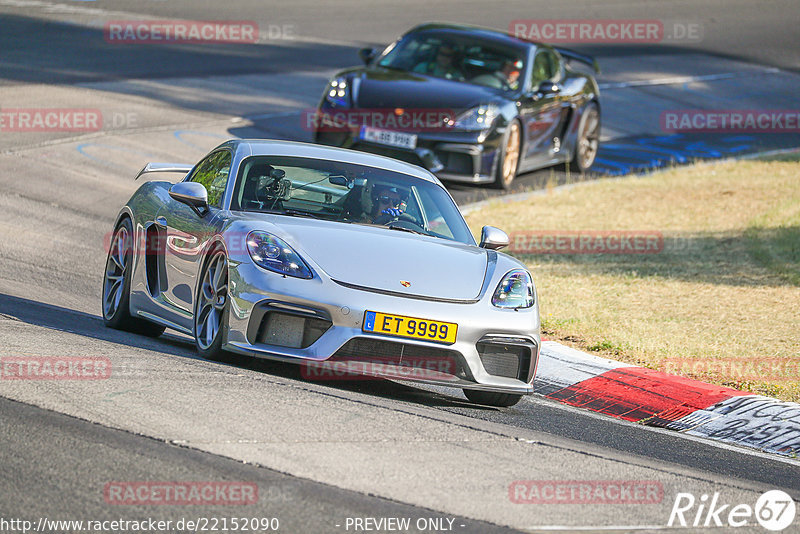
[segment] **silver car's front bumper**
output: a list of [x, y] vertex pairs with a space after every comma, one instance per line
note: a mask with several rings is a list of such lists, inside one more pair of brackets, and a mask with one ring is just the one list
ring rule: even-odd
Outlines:
[[[231, 351], [256, 357], [303, 362], [320, 362], [338, 357], [345, 351], [351, 356], [353, 346], [368, 346], [412, 352], [418, 356], [428, 354], [437, 358], [444, 356], [458, 362], [452, 373], [430, 375], [415, 373], [403, 373], [390, 364], [368, 367], [367, 374], [441, 384], [454, 387], [520, 394], [531, 393], [540, 346], [538, 305], [528, 309], [515, 311], [493, 307], [488, 294], [476, 301], [461, 303], [405, 298], [347, 287], [324, 277], [305, 280], [268, 273], [247, 262], [239, 264], [232, 262], [230, 266], [230, 289], [231, 301], [226, 348]], [[451, 345], [365, 332], [362, 328], [366, 310], [458, 323], [457, 340]], [[304, 348], [268, 344], [259, 333], [264, 315], [271, 312], [314, 318], [331, 323], [321, 336]], [[521, 356], [518, 371], [514, 377], [489, 374], [478, 350], [478, 342], [482, 347], [507, 345], [521, 354], [528, 353], [527, 360]], [[367, 344], [350, 341], [355, 339], [367, 340]], [[363, 354], [365, 360], [375, 355]], [[400, 368], [404, 362], [396, 362]]]

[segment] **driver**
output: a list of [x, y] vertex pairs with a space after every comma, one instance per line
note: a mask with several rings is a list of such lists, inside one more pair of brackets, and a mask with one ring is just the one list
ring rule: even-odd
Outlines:
[[522, 67], [522, 61], [508, 59], [502, 62], [500, 70], [491, 73], [479, 75], [471, 80], [472, 83], [493, 87], [499, 89], [503, 89], [507, 88], [515, 91], [519, 85], [520, 70]]
[[267, 199], [262, 197], [262, 192], [266, 186], [267, 180], [274, 168], [267, 163], [256, 163], [250, 168], [243, 186], [242, 194], [241, 205], [253, 209], [259, 209], [263, 207], [264, 203]]
[[384, 185], [376, 185], [373, 190], [372, 197], [372, 212], [368, 215], [373, 224], [385, 224], [391, 220], [400, 216], [404, 213], [406, 206], [406, 200], [407, 195], [402, 192], [396, 187]]
[[520, 70], [522, 67], [522, 60], [506, 60], [503, 65], [499, 73], [496, 74], [510, 89], [517, 89], [520, 75]]

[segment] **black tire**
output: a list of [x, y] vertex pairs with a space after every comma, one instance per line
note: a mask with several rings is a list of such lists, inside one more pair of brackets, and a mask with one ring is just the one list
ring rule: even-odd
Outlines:
[[518, 172], [520, 156], [522, 147], [522, 129], [519, 121], [514, 119], [509, 125], [502, 139], [500, 149], [498, 162], [495, 170], [495, 178], [492, 187], [504, 190], [509, 190]]
[[464, 393], [468, 400], [473, 403], [478, 404], [496, 407], [508, 407], [516, 405], [521, 399], [523, 395], [513, 394], [509, 394], [469, 389], [463, 389]]
[[578, 126], [578, 135], [575, 147], [575, 151], [570, 162], [569, 167], [572, 172], [583, 173], [587, 172], [596, 159], [599, 146], [600, 129], [601, 127], [599, 110], [596, 102], [592, 101], [587, 104]]
[[133, 228], [130, 219], [125, 216], [115, 228], [109, 248], [103, 282], [101, 308], [104, 324], [108, 327], [157, 338], [164, 332], [165, 327], [140, 318], [134, 317], [130, 314], [130, 289], [132, 274], [133, 246]]
[[[201, 357], [214, 361], [226, 361], [230, 355], [222, 349], [227, 328], [228, 316], [230, 301], [228, 290], [228, 267], [226, 254], [220, 247], [210, 253], [202, 269], [195, 302], [193, 318], [193, 333], [197, 350]], [[211, 321], [216, 324], [216, 329], [209, 334], [212, 324], [208, 322], [212, 313], [218, 318]], [[223, 269], [222, 278], [217, 278], [217, 272], [219, 268]]]

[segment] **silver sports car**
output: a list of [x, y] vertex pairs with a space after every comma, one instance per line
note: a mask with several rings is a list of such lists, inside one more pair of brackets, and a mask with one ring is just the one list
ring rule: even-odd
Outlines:
[[505, 232], [486, 226], [477, 245], [454, 201], [435, 176], [419, 167], [372, 154], [308, 144], [258, 140], [231, 140], [217, 147], [196, 165], [148, 164], [138, 173], [167, 172], [186, 174], [178, 184], [153, 180], [142, 185], [118, 214], [111, 237], [101, 300], [106, 325], [157, 337], [168, 327], [193, 336], [201, 356], [221, 360], [228, 351], [252, 356], [299, 362], [308, 378], [341, 376], [341, 368], [366, 376], [403, 378], [461, 388], [471, 402], [510, 407], [531, 391], [540, 349], [540, 320], [535, 285], [524, 264], [495, 250], [509, 244]]

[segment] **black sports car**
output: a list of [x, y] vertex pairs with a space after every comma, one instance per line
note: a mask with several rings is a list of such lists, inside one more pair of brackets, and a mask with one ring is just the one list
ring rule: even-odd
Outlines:
[[375, 49], [363, 49], [359, 53], [366, 66], [342, 70], [329, 81], [311, 125], [316, 142], [383, 154], [425, 167], [445, 181], [487, 183], [507, 189], [518, 173], [567, 162], [574, 171], [585, 172], [593, 163], [597, 153], [600, 130], [599, 90], [594, 77], [570, 66], [573, 60], [588, 64], [600, 72], [593, 58], [544, 44], [525, 41], [499, 31], [461, 25], [431, 23], [415, 27], [380, 53]]

